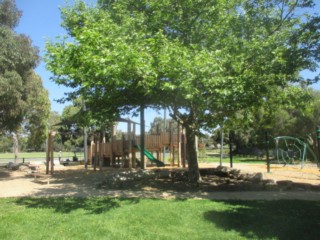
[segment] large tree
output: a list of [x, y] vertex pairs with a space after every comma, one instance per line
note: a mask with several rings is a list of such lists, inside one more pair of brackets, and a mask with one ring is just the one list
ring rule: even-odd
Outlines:
[[47, 91], [43, 89], [42, 81], [33, 71], [39, 61], [38, 49], [32, 45], [31, 39], [27, 36], [22, 34], [17, 34], [13, 31], [20, 19], [21, 13], [16, 7], [14, 0], [0, 0], [0, 133], [17, 131], [21, 124], [27, 121], [30, 132], [34, 134], [34, 139], [41, 141], [43, 137], [43, 132], [46, 128], [44, 122], [47, 117], [50, 106]]
[[182, 1], [164, 0], [160, 1], [144, 0], [140, 1], [130, 0], [99, 0], [97, 7], [89, 8], [81, 1], [62, 10], [63, 16], [63, 24], [74, 41], [68, 43], [68, 38], [56, 43], [47, 43], [47, 67], [55, 73], [54, 82], [72, 87], [76, 90], [69, 95], [70, 98], [80, 95], [84, 96], [96, 113], [112, 115], [142, 106], [164, 106], [171, 109], [172, 117], [183, 125], [187, 131], [189, 177], [191, 182], [197, 182], [199, 178], [198, 166], [195, 143], [195, 137], [201, 128], [211, 128], [225, 119], [233, 116], [235, 112], [264, 104], [290, 84], [301, 81], [298, 72], [304, 69], [315, 70], [319, 56], [319, 17], [300, 14], [304, 8], [313, 6], [313, 0], [186, 0]]
[[42, 79], [34, 71], [30, 71], [29, 73], [25, 75], [25, 81], [24, 90], [27, 94], [27, 98], [26, 103], [27, 107], [24, 113], [24, 120], [22, 125], [27, 132], [28, 136], [28, 143], [27, 141], [29, 147], [38, 151], [42, 150], [43, 145], [47, 137], [48, 121], [50, 113], [50, 107], [51, 107], [49, 99], [48, 92], [43, 86]]

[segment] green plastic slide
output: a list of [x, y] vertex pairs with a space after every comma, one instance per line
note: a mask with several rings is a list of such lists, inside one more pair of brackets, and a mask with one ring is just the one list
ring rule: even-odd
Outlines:
[[[165, 165], [165, 164], [154, 157], [151, 152], [150, 152], [146, 149], [144, 149], [144, 155], [152, 162], [156, 163], [157, 167], [164, 167]], [[140, 145], [136, 145], [136, 146], [141, 152], [141, 147]]]

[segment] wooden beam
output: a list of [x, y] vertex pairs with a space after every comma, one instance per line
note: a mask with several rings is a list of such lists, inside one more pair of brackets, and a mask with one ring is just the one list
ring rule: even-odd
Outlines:
[[[136, 166], [136, 150], [137, 149], [133, 148], [132, 157], [132, 167], [135, 168]], [[133, 123], [133, 145], [137, 144], [136, 143], [136, 123]]]
[[128, 162], [129, 166], [128, 166], [131, 171], [133, 163], [132, 154], [132, 137], [131, 128], [131, 124], [128, 118], [127, 128], [128, 144]]
[[145, 107], [142, 103], [140, 110], [140, 141], [141, 149], [140, 156], [141, 168], [145, 170], [144, 148], [145, 150], [145, 118], [144, 113]]

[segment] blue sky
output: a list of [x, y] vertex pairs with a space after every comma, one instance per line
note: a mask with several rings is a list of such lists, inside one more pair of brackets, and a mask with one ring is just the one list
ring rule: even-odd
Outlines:
[[[33, 45], [39, 47], [41, 57], [44, 57], [45, 43], [48, 39], [54, 40], [58, 36], [66, 35], [66, 33], [60, 25], [61, 23], [61, 19], [59, 7], [65, 5], [65, 0], [16, 0], [17, 8], [23, 12], [22, 17], [18, 26], [15, 30], [16, 32], [28, 35], [33, 40]], [[49, 80], [52, 74], [46, 70], [44, 62], [42, 60], [40, 64], [36, 69], [36, 72], [40, 75], [43, 80], [45, 88], [49, 90], [52, 110], [61, 113], [64, 105], [58, 103], [54, 100], [64, 97], [64, 92], [68, 91], [65, 87], [57, 85]], [[86, 2], [97, 2], [94, 0], [89, 0]]]
[[[60, 26], [61, 22], [61, 19], [59, 7], [64, 6], [65, 4], [65, 0], [16, 0], [17, 8], [23, 12], [22, 17], [18, 26], [15, 30], [16, 32], [28, 35], [32, 40], [35, 46], [39, 47], [41, 56], [43, 56], [45, 48], [45, 43], [47, 39], [55, 40], [56, 37], [66, 34], [65, 30]], [[58, 103], [54, 100], [64, 97], [64, 92], [68, 92], [68, 89], [62, 86], [58, 86], [50, 80], [51, 73], [46, 70], [45, 65], [42, 61], [35, 71], [40, 75], [43, 80], [45, 88], [49, 90], [49, 95], [51, 103], [52, 111], [62, 112], [64, 105]], [[163, 112], [158, 114], [152, 111], [146, 111], [146, 125], [148, 126], [156, 115], [163, 116]], [[87, 3], [91, 4], [95, 4], [97, 0], [86, 0]], [[314, 75], [314, 73], [303, 72], [304, 76]], [[316, 89], [320, 90], [320, 83], [313, 86]], [[136, 117], [133, 121], [139, 121]]]

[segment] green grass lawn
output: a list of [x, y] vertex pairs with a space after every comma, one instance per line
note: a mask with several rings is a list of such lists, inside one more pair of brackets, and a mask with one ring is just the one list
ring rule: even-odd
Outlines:
[[167, 200], [145, 199], [124, 199], [95, 197], [97, 198], [16, 198], [0, 199], [0, 239], [7, 239], [122, 239], [193, 239], [291, 239], [308, 240], [319, 239], [320, 233], [320, 202], [283, 200], [279, 201], [221, 201], [199, 200]]
[[[44, 152], [22, 152], [18, 154], [18, 158], [20, 159], [25, 158], [26, 160], [30, 159], [45, 158], [46, 158], [46, 153]], [[2, 158], [3, 159], [12, 159], [14, 158], [14, 154], [12, 153], [0, 153], [0, 162]], [[62, 152], [62, 156], [64, 159], [67, 158], [71, 158], [75, 155], [74, 154], [73, 152]], [[79, 158], [83, 158], [83, 154], [82, 152], [78, 152], [76, 153]], [[55, 151], [54, 155], [55, 159], [59, 157], [59, 153]]]
[[[256, 157], [246, 157], [234, 156], [233, 159], [233, 163], [251, 163], [258, 164], [256, 163], [262, 164], [266, 164], [266, 160], [264, 159], [260, 159]], [[220, 161], [220, 157], [216, 156], [208, 156], [200, 158], [199, 157], [199, 162], [215, 163], [219, 163]], [[230, 160], [229, 156], [223, 156], [225, 157], [221, 160], [225, 163], [229, 163], [230, 161]]]

